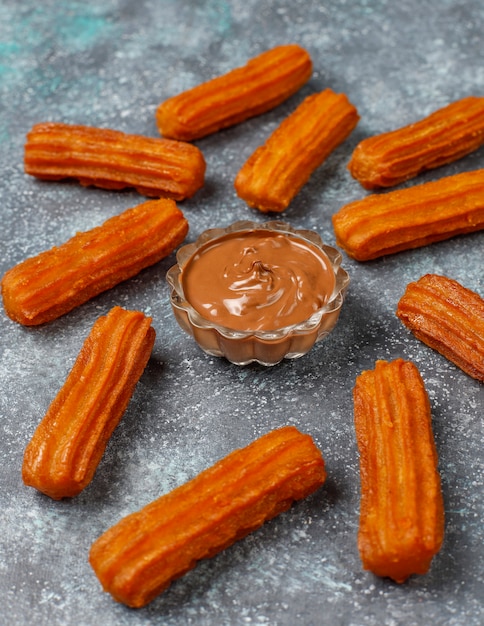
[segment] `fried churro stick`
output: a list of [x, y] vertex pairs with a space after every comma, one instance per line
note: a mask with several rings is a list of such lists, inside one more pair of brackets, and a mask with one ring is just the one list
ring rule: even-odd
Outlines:
[[289, 508], [293, 501], [307, 496], [321, 486], [326, 477], [323, 458], [310, 437], [300, 433], [295, 427], [287, 426], [268, 433], [244, 448], [235, 451], [185, 484], [123, 519], [97, 539], [90, 551], [90, 562], [104, 589], [118, 601], [133, 607], [144, 606], [168, 587], [172, 580], [179, 577], [195, 566], [198, 560], [212, 556], [259, 527], [267, 520]]
[[178, 200], [190, 197], [203, 186], [206, 166], [203, 155], [198, 148], [190, 144], [159, 138], [153, 138], [107, 129], [59, 123], [42, 123], [34, 126], [27, 136], [24, 160], [25, 172], [45, 180], [58, 180], [75, 177], [83, 185], [117, 190], [125, 188], [134, 188], [143, 195], [154, 197], [167, 197]]
[[76, 496], [91, 482], [108, 441], [126, 409], [135, 387], [149, 359], [155, 339], [155, 332], [151, 325], [151, 319], [140, 312], [114, 307], [108, 314], [97, 320], [88, 336], [68, 377], [37, 428], [25, 451], [22, 472], [24, 484], [35, 488], [54, 499]]
[[420, 340], [443, 355], [469, 375], [484, 382], [484, 300], [476, 293], [464, 287], [453, 279], [428, 273], [416, 281], [408, 284], [404, 293], [397, 306], [396, 315], [413, 333]]
[[477, 231], [484, 228], [484, 168], [451, 176], [409, 188], [371, 195], [342, 207], [333, 217], [333, 224], [337, 243], [351, 256], [360, 261], [365, 261], [404, 250], [423, 246], [461, 234]]
[[1, 287], [4, 307], [8, 316], [15, 321], [28, 326], [41, 324], [51, 321], [64, 314], [102, 292], [131, 277], [168, 255], [183, 241], [188, 231], [188, 223], [174, 201], [169, 199], [148, 201], [109, 219], [104, 224], [89, 231], [77, 234], [64, 244], [27, 259], [6, 272], [1, 281]]
[[346, 139], [358, 122], [359, 118], [357, 111], [344, 94], [336, 94], [329, 88], [320, 93], [308, 96], [290, 116], [285, 119], [264, 144], [251, 155], [239, 172], [235, 181], [236, 193], [251, 206], [265, 212], [275, 211], [280, 212], [287, 208], [292, 199], [308, 180], [315, 169], [320, 166], [333, 150]]
[[467, 97], [452, 103], [421, 120], [402, 128], [365, 139], [357, 145], [349, 163], [348, 168], [353, 177], [358, 180], [363, 187], [370, 190], [376, 188], [393, 186], [412, 178], [421, 172], [452, 162], [477, 149], [484, 143], [484, 97]]
[[392, 362], [377, 361], [374, 370], [364, 372], [357, 378], [354, 390], [354, 413], [357, 441], [360, 453], [361, 499], [358, 545], [364, 568], [379, 576], [392, 578], [400, 584], [411, 575], [427, 573], [433, 556], [439, 551], [443, 540], [444, 526], [443, 502], [437, 465], [438, 460], [433, 438], [429, 400], [419, 372], [414, 364], [398, 359]]
[[251, 59], [245, 66], [237, 68], [221, 76], [212, 79], [166, 100], [157, 108], [156, 119], [159, 130], [163, 136], [181, 140], [190, 141], [236, 124], [274, 108], [292, 95], [310, 78], [312, 71], [312, 61], [307, 51], [294, 43], [273, 48]]

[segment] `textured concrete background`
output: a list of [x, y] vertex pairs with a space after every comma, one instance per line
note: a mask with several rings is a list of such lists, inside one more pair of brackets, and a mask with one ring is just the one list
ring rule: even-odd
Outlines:
[[[174, 262], [173, 256], [43, 328], [25, 329], [0, 314], [0, 525], [0, 624], [49, 626], [270, 624], [275, 625], [479, 625], [484, 622], [483, 433], [483, 386], [413, 338], [393, 314], [406, 283], [428, 272], [444, 273], [483, 295], [484, 232], [360, 265], [344, 256], [353, 281], [335, 333], [303, 358], [268, 369], [257, 366], [241, 368], [205, 355], [176, 325], [169, 307], [165, 272]], [[314, 76], [299, 93], [270, 113], [197, 142], [208, 163], [206, 186], [192, 199], [179, 204], [190, 222], [189, 242], [207, 227], [224, 226], [238, 219], [265, 220], [236, 197], [232, 180], [249, 154], [307, 94], [328, 87], [345, 92], [359, 110], [362, 119], [353, 134], [314, 175], [283, 216], [295, 227], [316, 229], [327, 243], [335, 243], [330, 216], [347, 202], [366, 195], [345, 169], [353, 148], [361, 138], [409, 123], [459, 97], [484, 94], [484, 4], [479, 0], [344, 1], [185, 0], [0, 1], [0, 272], [141, 201], [136, 193], [84, 189], [74, 183], [41, 183], [23, 174], [24, 135], [35, 122], [50, 120], [89, 124], [155, 136], [154, 108], [165, 98], [231, 68], [273, 45], [294, 41], [306, 47], [314, 60]], [[264, 432], [290, 422], [312, 435], [326, 458], [329, 480], [320, 491], [219, 556], [201, 564], [145, 609], [128, 610], [104, 594], [86, 559], [91, 542], [119, 518], [149, 502]], [[446, 507], [446, 540], [429, 573], [399, 586], [363, 571], [356, 547], [359, 501], [358, 459], [353, 428], [351, 392], [356, 375], [379, 359], [401, 357], [413, 360], [421, 370], [430, 396]], [[67, 374], [95, 319], [116, 304], [152, 314], [157, 335], [153, 356], [91, 485], [77, 499], [55, 502], [22, 485], [20, 473], [24, 447]], [[418, 182], [484, 166], [483, 149], [459, 161], [420, 177]]]

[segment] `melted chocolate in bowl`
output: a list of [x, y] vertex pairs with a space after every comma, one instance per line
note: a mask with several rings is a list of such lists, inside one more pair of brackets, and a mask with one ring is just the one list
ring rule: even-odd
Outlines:
[[181, 280], [185, 297], [201, 316], [217, 324], [240, 331], [273, 330], [300, 323], [307, 319], [327, 302], [334, 289], [335, 277], [328, 257], [314, 245], [290, 234], [258, 230], [252, 232], [232, 233], [210, 242], [199, 248], [182, 269]]
[[171, 302], [176, 319], [184, 330], [193, 336], [203, 350], [213, 355], [224, 356], [234, 363], [245, 364], [255, 361], [271, 366], [284, 358], [295, 358], [303, 355], [318, 341], [327, 335], [336, 323], [349, 281], [348, 274], [340, 267], [341, 255], [336, 249], [324, 245], [317, 234], [311, 231], [296, 231], [283, 222], [269, 222], [262, 225], [250, 222], [239, 222], [226, 229], [212, 229], [203, 233], [195, 243], [181, 247], [177, 255], [178, 264], [168, 271], [167, 279], [172, 287]]

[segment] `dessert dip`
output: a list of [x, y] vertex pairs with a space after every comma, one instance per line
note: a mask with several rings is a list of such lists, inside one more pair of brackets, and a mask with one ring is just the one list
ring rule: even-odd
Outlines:
[[316, 232], [305, 230], [296, 230], [284, 222], [273, 221], [262, 224], [242, 221], [223, 229], [211, 229], [202, 233], [195, 243], [184, 246], [177, 253], [177, 264], [168, 271], [167, 279], [172, 288], [171, 303], [175, 316], [181, 327], [191, 335], [208, 354], [225, 357], [236, 364], [246, 364], [255, 361], [265, 365], [272, 365], [284, 358], [295, 358], [303, 355], [318, 341], [328, 334], [336, 323], [350, 278], [340, 265], [341, 255], [337, 250], [324, 244]]

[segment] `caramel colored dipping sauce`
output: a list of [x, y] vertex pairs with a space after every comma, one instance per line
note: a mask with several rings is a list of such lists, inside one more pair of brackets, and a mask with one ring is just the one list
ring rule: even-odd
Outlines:
[[183, 268], [180, 279], [186, 299], [199, 314], [212, 322], [231, 329], [243, 331], [266, 331], [275, 330], [303, 322], [326, 304], [331, 296], [335, 286], [335, 276], [330, 261], [324, 252], [308, 241], [288, 233], [261, 230], [231, 233], [202, 245], [192, 256]]
[[173, 312], [178, 323], [208, 355], [224, 357], [239, 366], [255, 362], [269, 367], [284, 359], [299, 358], [308, 352], [314, 344], [327, 337], [336, 325], [350, 280], [348, 273], [341, 266], [342, 255], [337, 249], [324, 244], [317, 232], [297, 229], [279, 220], [260, 223], [246, 220], [233, 223], [227, 227], [209, 229], [200, 234], [196, 241], [178, 248], [177, 263], [168, 270], [166, 278], [171, 287], [170, 300]]

